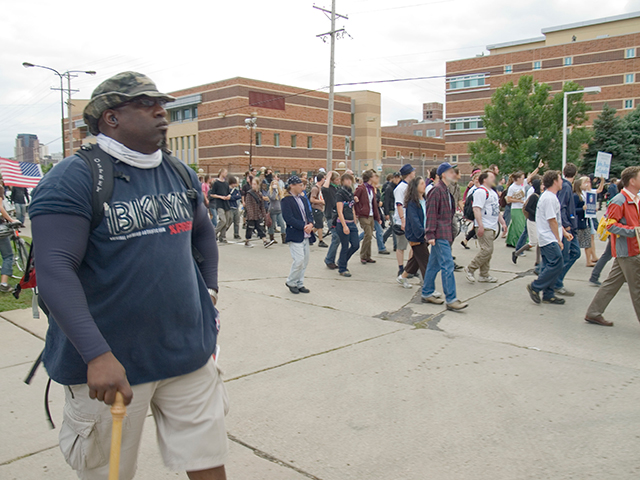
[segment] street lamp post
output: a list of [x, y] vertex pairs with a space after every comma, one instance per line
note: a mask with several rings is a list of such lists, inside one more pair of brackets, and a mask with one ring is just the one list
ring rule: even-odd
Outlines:
[[64, 159], [66, 156], [66, 149], [64, 123], [64, 92], [65, 90], [63, 80], [66, 76], [68, 86], [67, 90], [68, 96], [68, 125], [70, 137], [69, 142], [69, 154], [73, 154], [73, 134], [71, 108], [72, 104], [71, 103], [71, 79], [73, 73], [84, 73], [90, 75], [95, 75], [96, 71], [69, 70], [63, 73], [61, 73], [50, 67], [40, 65], [36, 65], [28, 62], [23, 62], [23, 66], [26, 68], [34, 67], [41, 68], [51, 71], [59, 77], [60, 81], [61, 117], [62, 150]]
[[567, 162], [567, 122], [568, 96], [574, 94], [584, 93], [591, 94], [596, 94], [601, 92], [601, 87], [598, 86], [594, 87], [588, 87], [581, 90], [566, 92], [564, 92], [563, 101], [563, 126], [562, 149], [562, 166], [563, 172]]
[[250, 134], [250, 138], [249, 161], [249, 172], [252, 167], [252, 161], [253, 139], [254, 131], [257, 127], [257, 119], [255, 114], [252, 114], [250, 117], [245, 119], [245, 127], [249, 130]]

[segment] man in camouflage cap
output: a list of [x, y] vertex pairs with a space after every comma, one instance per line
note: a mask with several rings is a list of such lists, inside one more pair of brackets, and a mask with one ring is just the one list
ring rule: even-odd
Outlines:
[[171, 102], [176, 99], [168, 94], [160, 93], [155, 84], [150, 78], [143, 74], [135, 72], [122, 72], [108, 79], [99, 85], [92, 93], [90, 102], [86, 106], [83, 113], [84, 120], [93, 135], [99, 135], [99, 119], [105, 111], [113, 108], [130, 101], [137, 97], [148, 97], [160, 100], [165, 102]]
[[[224, 419], [229, 403], [214, 355], [220, 323], [216, 307], [218, 284], [218, 253], [215, 233], [199, 188], [195, 200], [189, 199], [187, 184], [163, 149], [165, 145], [168, 126], [164, 104], [174, 98], [160, 92], [146, 75], [124, 71], [97, 86], [83, 115], [98, 143], [88, 154], [114, 170], [112, 198], [104, 203], [104, 218], [97, 226], [93, 225], [93, 174], [85, 161], [77, 154], [63, 160], [43, 178], [35, 190], [29, 211], [32, 222], [33, 238], [37, 245], [38, 284], [41, 297], [50, 312], [43, 362], [51, 379], [65, 386], [64, 420], [60, 432], [60, 446], [65, 458], [81, 479], [102, 480], [108, 479], [111, 418], [109, 408], [119, 391], [128, 405], [127, 420], [123, 426], [120, 479], [127, 480], [134, 478], [143, 425], [150, 407], [154, 416], [160, 449], [166, 466], [176, 471], [186, 471], [191, 480], [224, 480], [228, 448]], [[193, 185], [200, 185], [193, 170], [186, 168]], [[199, 263], [194, 260], [192, 248], [199, 250]]]

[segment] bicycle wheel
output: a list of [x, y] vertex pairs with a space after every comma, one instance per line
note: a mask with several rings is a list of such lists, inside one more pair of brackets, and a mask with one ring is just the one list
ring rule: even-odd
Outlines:
[[24, 272], [26, 270], [28, 259], [28, 255], [27, 244], [25, 240], [21, 238], [17, 238], [19, 239], [14, 240], [15, 262], [17, 267], [20, 272]]

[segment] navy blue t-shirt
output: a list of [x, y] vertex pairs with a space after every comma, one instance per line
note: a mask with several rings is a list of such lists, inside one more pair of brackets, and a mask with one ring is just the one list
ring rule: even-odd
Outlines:
[[[114, 168], [129, 177], [129, 181], [115, 178], [112, 200], [105, 207], [105, 217], [100, 225], [91, 231], [85, 256], [77, 272], [86, 296], [90, 313], [114, 355], [125, 367], [131, 385], [150, 382], [190, 373], [202, 367], [214, 352], [219, 327], [217, 313], [192, 253], [193, 204], [186, 195], [187, 187], [173, 167], [165, 162], [153, 169], [139, 169], [117, 161]], [[92, 216], [91, 196], [92, 180], [90, 170], [81, 158], [73, 156], [62, 161], [46, 175], [34, 191], [29, 213], [31, 218], [47, 214], [78, 215], [90, 220]], [[42, 359], [51, 378], [62, 385], [86, 384], [87, 365], [51, 315]], [[199, 184], [194, 172], [190, 172], [194, 186]]]

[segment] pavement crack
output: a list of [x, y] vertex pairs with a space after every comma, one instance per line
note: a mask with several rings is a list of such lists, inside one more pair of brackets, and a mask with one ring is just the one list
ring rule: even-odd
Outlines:
[[50, 447], [43, 448], [39, 450], [11, 459], [4, 462], [0, 463], [0, 467], [3, 466], [8, 465], [15, 462], [47, 451], [50, 450], [54, 449], [58, 447], [58, 444], [57, 444]]
[[400, 329], [384, 333], [379, 335], [354, 342], [320, 352], [318, 352], [288, 361], [280, 364], [237, 376], [229, 379], [224, 379], [225, 383], [237, 380], [272, 370], [295, 363], [308, 359], [330, 353], [347, 348], [386, 336], [394, 334], [405, 330], [403, 329]]
[[264, 451], [252, 446], [229, 433], [227, 435], [230, 440], [244, 447], [249, 449], [257, 456], [282, 467], [288, 468], [310, 479], [315, 480], [322, 480], [321, 478], [316, 476], [301, 469], [289, 463], [279, 459], [268, 453]]
[[12, 324], [17, 327], [35, 337], [43, 341], [45, 340], [45, 338], [31, 331], [19, 324], [4, 316], [3, 317], [0, 313], [0, 318], [1, 318]]

